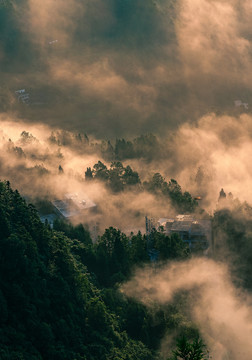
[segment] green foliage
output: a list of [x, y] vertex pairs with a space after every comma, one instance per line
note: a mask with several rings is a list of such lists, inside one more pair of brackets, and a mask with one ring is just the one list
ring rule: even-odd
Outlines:
[[130, 240], [130, 253], [131, 263], [140, 265], [141, 263], [145, 263], [149, 261], [149, 258], [147, 252], [147, 242], [145, 237], [139, 232], [138, 233], [138, 234], [132, 236]]
[[155, 173], [150, 181], [144, 183], [144, 187], [149, 191], [159, 196], [163, 196], [167, 197], [178, 212], [183, 213], [190, 213], [195, 212], [198, 206], [197, 201], [193, 199], [189, 192], [182, 192], [181, 186], [180, 186], [175, 179], [171, 179], [168, 184], [160, 173]]
[[128, 166], [124, 169], [123, 178], [123, 179], [126, 185], [135, 185], [140, 183], [140, 179], [138, 173], [132, 170], [130, 166]]
[[173, 351], [173, 357], [169, 360], [206, 360], [207, 353], [206, 350], [206, 346], [200, 338], [196, 338], [191, 344], [184, 336], [177, 340], [177, 349]]
[[128, 159], [144, 158], [150, 161], [155, 158], [161, 157], [163, 152], [162, 145], [158, 140], [153, 134], [149, 134], [145, 135], [142, 135], [136, 138], [131, 141], [123, 139], [116, 139], [114, 150], [110, 143], [110, 154], [117, 160], [122, 161]]
[[[119, 284], [129, 278], [135, 265], [139, 266], [150, 262], [147, 250], [147, 241], [146, 236], [140, 233], [127, 237], [117, 229], [111, 228], [107, 229], [102, 236], [94, 246], [87, 246], [84, 242], [80, 242], [77, 238], [81, 239], [75, 231], [75, 236], [69, 232], [73, 226], [62, 222], [56, 222], [57, 229], [65, 232], [68, 236], [72, 238], [69, 244], [71, 251], [80, 262], [86, 265], [91, 273], [91, 277], [96, 285], [102, 289], [102, 298], [109, 311], [116, 315], [120, 330], [126, 332], [130, 337], [136, 341], [140, 341], [149, 348], [154, 349], [158, 349], [162, 337], [167, 329], [183, 329], [189, 331], [191, 325], [186, 322], [185, 317], [181, 312], [183, 308], [189, 306], [176, 299], [176, 306], [168, 307], [165, 311], [161, 308], [155, 311], [150, 311], [143, 305], [137, 302], [132, 299], [128, 299], [117, 290]], [[153, 232], [153, 245], [159, 252], [159, 260], [183, 259], [189, 255], [188, 248], [175, 233], [171, 238], [157, 232]], [[99, 324], [98, 327], [103, 328], [106, 323], [113, 324], [113, 320], [104, 313], [104, 308], [98, 296], [95, 300], [91, 299], [89, 312], [93, 317], [89, 324]], [[127, 356], [122, 354], [121, 350], [114, 347], [112, 352], [113, 356]], [[102, 324], [99, 323], [101, 317]]]
[[213, 222], [214, 250], [214, 256], [218, 259], [224, 260], [228, 259], [232, 260], [231, 267], [234, 277], [239, 284], [250, 290], [252, 289], [252, 243], [252, 208], [246, 203], [242, 204], [234, 201], [234, 206], [233, 208], [217, 210], [214, 215]]
[[172, 179], [167, 183], [160, 173], [155, 173], [149, 182], [144, 182], [142, 187], [140, 187], [141, 181], [137, 172], [133, 171], [129, 165], [125, 167], [123, 165], [120, 161], [113, 161], [108, 170], [107, 166], [100, 161], [94, 165], [92, 171], [90, 167], [85, 171], [85, 179], [88, 180], [96, 179], [104, 182], [114, 193], [120, 192], [126, 189], [130, 186], [134, 186], [136, 190], [141, 191], [144, 189], [159, 196], [168, 198], [177, 211], [181, 213], [194, 213], [198, 206], [197, 201], [193, 199], [189, 192], [182, 192], [181, 186], [177, 182], [176, 180]]
[[89, 139], [87, 135], [86, 134], [78, 133], [74, 133], [64, 130], [59, 130], [55, 132], [51, 132], [51, 134], [49, 138], [48, 139], [50, 143], [59, 145], [60, 146], [70, 146], [76, 150], [81, 150], [85, 149], [87, 151], [89, 147]]
[[103, 286], [110, 286], [117, 282], [121, 282], [126, 279], [130, 272], [129, 241], [127, 237], [119, 231], [111, 227], [105, 230], [105, 232], [96, 245], [97, 267], [96, 273], [99, 281]]
[[105, 181], [108, 180], [109, 176], [109, 173], [106, 165], [104, 165], [101, 161], [97, 161], [99, 162], [93, 166], [94, 178]]
[[116, 139], [115, 150], [114, 149], [115, 154], [115, 158], [119, 160], [130, 159], [136, 157], [135, 151], [133, 145], [133, 143], [124, 139]]
[[52, 132], [48, 140], [52, 143], [61, 146], [70, 146], [79, 152], [95, 153], [99, 153], [104, 160], [109, 161], [123, 161], [129, 159], [137, 159], [142, 158], [150, 161], [154, 159], [161, 158], [166, 154], [167, 156], [167, 150], [159, 140], [152, 134], [142, 135], [132, 140], [122, 139], [116, 139], [114, 146], [110, 140], [99, 143], [91, 143], [87, 135], [78, 133], [78, 134], [63, 130], [60, 131]]
[[89, 231], [81, 224], [74, 226], [71, 224], [57, 218], [54, 222], [54, 229], [58, 231], [62, 231], [68, 238], [73, 239], [77, 239], [82, 243], [86, 245], [90, 245], [93, 243], [92, 242]]
[[[150, 309], [136, 301], [125, 297], [118, 289], [118, 284], [128, 279], [135, 267], [150, 263], [147, 244], [150, 239], [140, 233], [128, 237], [120, 231], [111, 227], [93, 245], [88, 230], [82, 225], [75, 226], [60, 220], [55, 221], [53, 230], [40, 222], [36, 209], [33, 205], [27, 205], [17, 191], [13, 191], [8, 182], [0, 182], [0, 310], [1, 314], [0, 325], [0, 357], [4, 359], [74, 359], [78, 360], [137, 359], [156, 359], [161, 339], [168, 330], [193, 331], [192, 325], [187, 321], [183, 310], [187, 305], [177, 299], [175, 305]], [[157, 250], [161, 261], [168, 261], [174, 259], [183, 259], [189, 255], [187, 247], [175, 233], [170, 238], [161, 232], [152, 232], [151, 237], [152, 247]], [[121, 177], [125, 168], [115, 161], [112, 168]], [[102, 165], [100, 169], [106, 170]]]
[[93, 175], [92, 171], [90, 167], [88, 167], [85, 173], [85, 180], [88, 180], [86, 181], [93, 179]]
[[112, 162], [110, 168], [109, 173], [108, 184], [112, 190], [112, 191], [117, 192], [122, 191], [124, 188], [123, 180], [122, 178], [124, 171], [124, 170], [123, 166], [121, 162]]
[[[1, 313], [0, 326], [0, 359], [50, 359], [103, 360], [113, 358], [114, 353], [120, 359], [155, 359], [153, 352], [138, 340], [131, 340], [115, 316], [105, 303], [101, 295], [101, 291], [95, 286], [95, 275], [90, 275], [85, 264], [91, 265], [86, 258], [87, 254], [96, 264], [96, 255], [89, 234], [82, 225], [75, 227], [61, 222], [55, 223], [56, 230], [52, 230], [40, 222], [36, 209], [31, 205], [27, 205], [18, 192], [11, 189], [8, 182], [4, 183], [0, 182], [0, 209], [1, 213], [0, 244], [0, 309]], [[110, 271], [116, 275], [119, 270], [127, 274], [128, 268], [126, 253], [126, 237], [114, 229], [108, 229], [101, 241], [110, 260]]]
[[188, 246], [189, 245], [182, 241], [178, 234], [174, 233], [170, 235], [170, 237], [161, 232], [155, 231], [151, 232], [151, 236], [153, 243], [154, 248], [158, 250], [159, 252], [159, 258], [160, 260], [177, 259], [184, 259], [188, 257], [190, 253]]
[[138, 173], [132, 170], [130, 166], [126, 166], [126, 169], [121, 162], [117, 161], [112, 162], [108, 170], [107, 166], [100, 161], [98, 163], [93, 166], [93, 171], [91, 168], [87, 168], [85, 175], [85, 180], [96, 179], [105, 182], [108, 187], [114, 192], [118, 192], [122, 191], [129, 186], [132, 186], [140, 184], [140, 179]]

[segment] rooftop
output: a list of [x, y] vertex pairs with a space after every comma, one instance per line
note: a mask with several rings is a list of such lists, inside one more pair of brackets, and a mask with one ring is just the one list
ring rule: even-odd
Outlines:
[[96, 207], [96, 204], [91, 200], [85, 196], [85, 198], [82, 194], [74, 193], [72, 194], [65, 194], [64, 198], [62, 199], [56, 199], [52, 201], [52, 203], [57, 210], [66, 218], [69, 218], [78, 215], [84, 210]]

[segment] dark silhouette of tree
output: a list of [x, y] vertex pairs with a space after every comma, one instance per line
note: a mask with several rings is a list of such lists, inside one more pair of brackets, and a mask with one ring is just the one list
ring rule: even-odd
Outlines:
[[61, 165], [60, 164], [58, 170], [59, 174], [63, 174], [64, 172], [64, 171]]
[[175, 179], [171, 179], [168, 184], [160, 173], [155, 173], [150, 181], [143, 184], [147, 191], [151, 192], [159, 196], [164, 196], [170, 199], [173, 206], [180, 212], [185, 213], [189, 213], [194, 212], [198, 205], [197, 200], [193, 199], [189, 192], [182, 192], [181, 186], [179, 185]]
[[124, 170], [124, 174], [122, 176], [123, 182], [127, 185], [133, 185], [140, 184], [141, 181], [140, 180], [138, 173], [132, 170], [133, 169], [129, 166], [127, 166]]
[[85, 180], [88, 181], [93, 179], [93, 173], [91, 169], [91, 167], [88, 167], [85, 173]]
[[218, 200], [219, 202], [226, 199], [226, 194], [223, 189], [224, 188], [222, 188], [219, 194], [219, 199]]
[[93, 166], [93, 174], [94, 178], [105, 181], [109, 178], [109, 173], [106, 165], [104, 164], [100, 161], [98, 161], [98, 163]]
[[176, 350], [173, 351], [173, 357], [167, 360], [204, 360], [209, 359], [208, 354], [206, 350], [206, 346], [200, 338], [196, 338], [192, 343], [187, 340], [184, 336], [177, 340], [177, 346]]

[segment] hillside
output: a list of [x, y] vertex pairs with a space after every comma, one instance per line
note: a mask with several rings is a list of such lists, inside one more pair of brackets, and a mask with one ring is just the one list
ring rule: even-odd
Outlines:
[[1, 259], [0, 263], [1, 283], [0, 297], [1, 329], [0, 359], [17, 359], [77, 359], [155, 359], [151, 351], [139, 341], [130, 339], [126, 332], [120, 329], [117, 319], [104, 303], [100, 291], [93, 283], [87, 269], [70, 251], [69, 239], [61, 232], [54, 231], [41, 223], [34, 207], [26, 204], [17, 191], [12, 190], [9, 183], [0, 182], [0, 249]]

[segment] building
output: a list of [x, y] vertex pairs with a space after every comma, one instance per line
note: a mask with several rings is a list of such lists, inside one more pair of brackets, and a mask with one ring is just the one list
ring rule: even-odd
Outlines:
[[96, 207], [96, 204], [91, 200], [85, 196], [81, 194], [75, 193], [71, 194], [66, 194], [63, 199], [57, 199], [52, 201], [52, 206], [53, 204], [55, 213], [62, 217], [66, 219], [69, 219], [80, 215], [85, 211], [89, 209], [92, 209]]
[[212, 233], [211, 220], [197, 219], [191, 215], [179, 215], [174, 218], [162, 218], [158, 220], [156, 226], [152, 226], [157, 230], [162, 231], [169, 236], [174, 233], [178, 234], [184, 242], [188, 243], [190, 248], [195, 248], [199, 247], [205, 249], [207, 249], [212, 243]]

